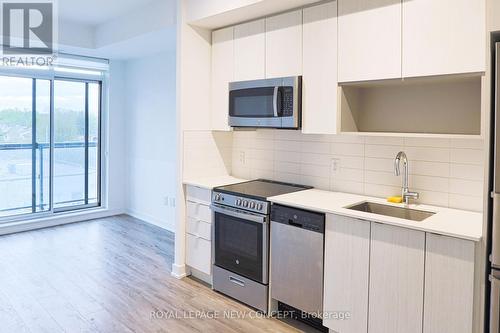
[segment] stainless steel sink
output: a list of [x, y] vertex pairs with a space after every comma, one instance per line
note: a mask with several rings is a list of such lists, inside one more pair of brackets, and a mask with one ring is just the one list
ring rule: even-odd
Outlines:
[[434, 212], [431, 212], [413, 209], [392, 206], [365, 201], [361, 203], [346, 207], [345, 208], [353, 210], [376, 214], [381, 215], [388, 216], [420, 222], [431, 216], [435, 214]]

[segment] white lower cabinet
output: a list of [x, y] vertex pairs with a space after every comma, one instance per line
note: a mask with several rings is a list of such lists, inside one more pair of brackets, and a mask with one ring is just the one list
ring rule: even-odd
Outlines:
[[[327, 214], [325, 230], [324, 323], [332, 332], [349, 333], [473, 333], [474, 279], [475, 243], [471, 241], [342, 216]], [[342, 319], [347, 312], [350, 318]]]
[[191, 267], [196, 269], [201, 272], [210, 275], [211, 273], [211, 241], [202, 238], [191, 234], [187, 234], [186, 243], [186, 264]]
[[[195, 186], [187, 185], [186, 192], [187, 192], [186, 211], [186, 263], [189, 267], [194, 269], [209, 276], [211, 275], [212, 257], [212, 248], [211, 244], [212, 232], [212, 214], [210, 207], [211, 190]], [[204, 277], [197, 276], [203, 279]]]
[[[324, 325], [336, 332], [347, 333], [366, 333], [367, 323], [369, 268], [370, 234], [370, 222], [336, 215], [328, 214], [326, 218], [325, 241], [324, 310], [325, 314]], [[341, 311], [349, 314], [350, 318], [343, 319], [345, 314], [337, 313]]]
[[368, 318], [368, 333], [421, 333], [422, 329], [424, 274], [424, 260], [425, 232], [376, 223], [372, 223], [371, 232], [370, 257], [370, 272]]
[[475, 244], [471, 241], [459, 239], [428, 233], [426, 241], [426, 255], [424, 313], [424, 333], [473, 333], [473, 312], [474, 270]]

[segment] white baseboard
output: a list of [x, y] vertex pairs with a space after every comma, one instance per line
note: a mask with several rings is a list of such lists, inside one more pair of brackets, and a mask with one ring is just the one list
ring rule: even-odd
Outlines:
[[169, 231], [173, 233], [175, 233], [175, 226], [165, 225], [168, 223], [164, 220], [162, 220], [152, 216], [148, 214], [142, 213], [135, 210], [130, 209], [126, 209], [124, 214], [126, 214], [143, 221], [150, 224], [157, 226], [161, 228]]
[[4, 235], [26, 231], [39, 229], [61, 225], [72, 223], [80, 222], [88, 220], [101, 218], [123, 214], [124, 210], [119, 209], [111, 210], [104, 208], [98, 208], [89, 210], [73, 212], [42, 218], [14, 222], [2, 224], [0, 226], [0, 235]]
[[174, 263], [172, 265], [172, 269], [171, 276], [172, 276], [178, 279], [181, 279], [189, 275], [186, 265], [178, 265]]
[[210, 285], [211, 287], [213, 284], [213, 282], [212, 275], [208, 275], [191, 267], [189, 267], [190, 275]]

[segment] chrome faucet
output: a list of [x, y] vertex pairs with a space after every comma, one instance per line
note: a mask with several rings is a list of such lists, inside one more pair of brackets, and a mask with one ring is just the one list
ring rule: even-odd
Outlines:
[[406, 154], [401, 150], [396, 156], [394, 163], [395, 171], [395, 175], [398, 176], [401, 174], [400, 169], [400, 161], [403, 160], [403, 167], [404, 171], [402, 183], [402, 199], [405, 204], [409, 204], [409, 200], [410, 198], [414, 199], [418, 199], [420, 193], [409, 191], [409, 187], [408, 174], [409, 174], [408, 167], [408, 160]]

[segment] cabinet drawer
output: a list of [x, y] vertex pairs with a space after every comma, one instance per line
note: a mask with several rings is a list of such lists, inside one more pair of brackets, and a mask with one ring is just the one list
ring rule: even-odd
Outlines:
[[211, 240], [211, 224], [204, 221], [198, 220], [194, 218], [188, 217], [187, 220], [187, 233], [191, 234], [195, 236], [198, 236], [207, 240]]
[[209, 205], [211, 202], [211, 190], [203, 188], [190, 185], [188, 185], [187, 188], [187, 199], [188, 201], [205, 203], [205, 204]]
[[211, 217], [211, 211], [209, 206], [204, 204], [202, 204], [195, 202], [187, 201], [187, 217], [189, 218], [193, 218], [199, 220], [205, 221], [207, 223], [211, 223], [212, 218]]
[[211, 273], [211, 242], [202, 238], [190, 234], [186, 234], [186, 261], [187, 265], [208, 275], [212, 274]]

